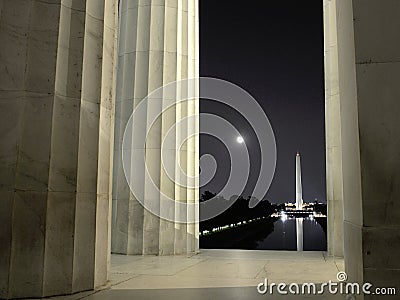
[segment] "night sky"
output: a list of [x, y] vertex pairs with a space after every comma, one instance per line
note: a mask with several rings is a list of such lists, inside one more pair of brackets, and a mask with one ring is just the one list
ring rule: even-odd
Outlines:
[[[276, 204], [295, 200], [295, 155], [298, 150], [301, 154], [303, 190], [304, 202], [312, 201], [316, 198], [325, 203], [326, 195], [325, 169], [324, 90], [322, 0], [292, 1], [254, 1], [200, 0], [200, 75], [219, 78], [229, 81], [247, 90], [260, 104], [269, 118], [275, 134], [277, 149], [277, 165], [274, 179], [265, 198]], [[249, 182], [244, 192], [245, 196], [250, 195], [258, 175], [260, 152], [256, 139], [250, 125], [239, 114], [224, 106], [211, 101], [201, 99], [199, 111], [217, 114], [233, 123], [245, 138], [250, 153], [251, 165]], [[211, 153], [219, 163], [216, 175], [210, 183], [201, 189], [218, 193], [226, 181], [229, 173], [229, 156], [225, 147], [214, 138], [203, 135], [200, 139], [200, 154]]]

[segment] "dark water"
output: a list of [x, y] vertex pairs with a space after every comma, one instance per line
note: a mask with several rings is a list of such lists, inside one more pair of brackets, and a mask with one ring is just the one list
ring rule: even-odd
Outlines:
[[[276, 218], [269, 218], [260, 221], [226, 230], [205, 236], [200, 236], [200, 247], [211, 249], [238, 249], [281, 250], [297, 250], [296, 219], [288, 219], [284, 221]], [[327, 247], [326, 230], [326, 218], [319, 218], [315, 220], [305, 219], [302, 220], [303, 228], [303, 251], [325, 251]]]
[[[262, 240], [257, 242], [255, 249], [278, 250], [297, 250], [296, 235], [296, 219], [289, 219], [285, 221], [280, 220], [274, 221], [274, 231]], [[311, 251], [326, 250], [326, 235], [320, 224], [315, 220], [303, 219], [303, 251]]]

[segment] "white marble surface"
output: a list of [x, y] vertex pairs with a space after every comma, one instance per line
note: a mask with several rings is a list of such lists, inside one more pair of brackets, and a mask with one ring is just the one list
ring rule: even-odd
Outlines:
[[312, 282], [319, 283], [330, 280], [335, 281], [337, 272], [342, 269], [343, 259], [327, 259], [322, 252], [267, 251], [231, 250], [209, 250], [203, 249], [200, 253], [189, 258], [180, 256], [171, 257], [133, 256], [127, 256], [113, 255], [111, 262], [112, 281], [114, 277], [111, 289], [158, 289], [191, 288], [232, 287], [238, 287], [255, 286], [266, 277], [273, 282], [283, 281], [288, 283], [293, 282], [299, 283], [306, 282]]
[[[400, 210], [398, 198], [399, 190], [398, 147], [399, 149], [398, 117], [400, 106], [398, 102], [400, 91], [396, 79], [399, 75], [398, 49], [400, 45], [395, 28], [399, 21], [400, 7], [397, 1], [376, 2], [353, 1], [352, 3], [344, 1], [329, 1], [324, 3], [337, 18], [336, 25], [331, 19], [325, 29], [325, 34], [332, 34], [329, 38], [329, 49], [333, 62], [337, 59], [338, 71], [330, 69], [327, 73], [328, 83], [338, 84], [340, 120], [340, 134], [341, 144], [338, 148], [342, 156], [342, 174], [344, 209], [344, 251], [346, 259], [346, 269], [350, 280], [397, 287], [399, 283], [399, 257], [396, 250], [399, 246], [398, 232], [400, 227], [399, 218]], [[333, 52], [337, 38], [337, 53]], [[335, 147], [331, 149], [330, 153], [334, 156]], [[367, 299], [376, 299], [372, 296]]]
[[338, 73], [338, 56], [337, 33], [336, 29], [337, 25], [336, 8], [336, 1], [324, 1], [324, 31], [325, 85], [325, 115], [326, 137], [326, 165], [327, 201], [328, 213], [327, 236], [328, 252], [332, 255], [342, 257], [344, 256], [343, 234], [343, 181], [341, 141], [340, 96]]
[[7, 147], [0, 151], [1, 170], [0, 181], [2, 221], [6, 222], [2, 231], [5, 235], [1, 242], [6, 253], [1, 252], [0, 271], [1, 282], [0, 287], [0, 297], [26, 297], [65, 294], [94, 288], [104, 284], [108, 279], [111, 189], [114, 105], [116, 0], [60, 1], [35, 1], [15, 0], [1, 3], [0, 22], [0, 37], [2, 41], [0, 66], [2, 70], [0, 84], [1, 121], [0, 142]]
[[356, 0], [353, 4], [355, 42], [357, 46], [356, 49], [356, 63], [385, 62], [395, 62], [400, 60], [400, 47], [399, 34], [397, 28], [400, 28], [400, 21], [399, 17], [400, 3], [395, 0], [387, 0], [384, 4], [378, 0], [369, 1], [368, 6], [361, 0]]
[[[176, 1], [125, 1], [121, 2], [120, 22], [119, 57], [117, 83], [114, 167], [113, 198], [116, 211], [113, 220], [112, 250], [116, 253], [172, 255], [195, 251], [197, 246], [195, 230], [192, 226], [180, 225], [170, 221], [161, 220], [143, 208], [129, 191], [122, 168], [121, 159], [121, 144], [126, 123], [132, 112], [141, 100], [157, 88], [174, 81], [196, 76], [199, 70], [195, 68], [198, 57], [198, 38], [196, 34], [194, 18], [197, 14], [197, 1]], [[162, 146], [161, 141], [172, 125], [189, 114], [195, 114], [195, 100], [191, 105], [179, 104], [164, 112], [153, 125], [147, 119], [156, 114], [177, 98], [175, 94], [156, 99], [150, 99], [140, 122], [136, 121], [132, 140], [133, 148], [129, 173], [133, 177], [131, 181], [144, 203], [151, 203], [155, 210], [166, 209], [161, 203], [164, 194], [179, 201], [187, 201], [188, 197], [194, 200], [193, 191], [188, 191], [174, 183], [175, 172], [165, 172], [161, 163], [161, 148], [165, 146], [167, 150], [165, 158], [173, 171], [178, 165], [179, 153], [182, 159], [181, 164], [186, 171], [187, 166], [194, 166], [195, 152], [199, 145], [194, 141], [190, 143], [193, 154], [186, 153], [186, 145], [179, 151], [176, 144], [171, 142]], [[135, 134], [139, 134], [139, 128], [150, 128], [145, 148], [136, 142]], [[144, 153], [150, 176], [145, 176], [144, 163], [140, 161], [140, 152]], [[153, 181], [160, 192], [150, 188]], [[188, 65], [188, 48], [190, 48], [191, 61]], [[178, 136], [180, 128], [173, 128]], [[188, 19], [188, 9], [192, 18]], [[191, 126], [196, 131], [194, 122]]]

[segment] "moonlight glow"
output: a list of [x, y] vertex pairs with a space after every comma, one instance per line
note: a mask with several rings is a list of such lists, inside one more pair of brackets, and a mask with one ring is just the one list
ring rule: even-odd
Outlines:
[[241, 144], [242, 142], [243, 144], [244, 140], [242, 136], [238, 136], [236, 140], [237, 140], [237, 142]]

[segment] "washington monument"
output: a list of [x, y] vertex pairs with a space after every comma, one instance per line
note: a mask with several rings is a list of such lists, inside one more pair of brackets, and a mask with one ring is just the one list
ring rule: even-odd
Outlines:
[[296, 210], [302, 210], [303, 203], [302, 192], [301, 172], [301, 170], [300, 155], [298, 151], [296, 155]]

